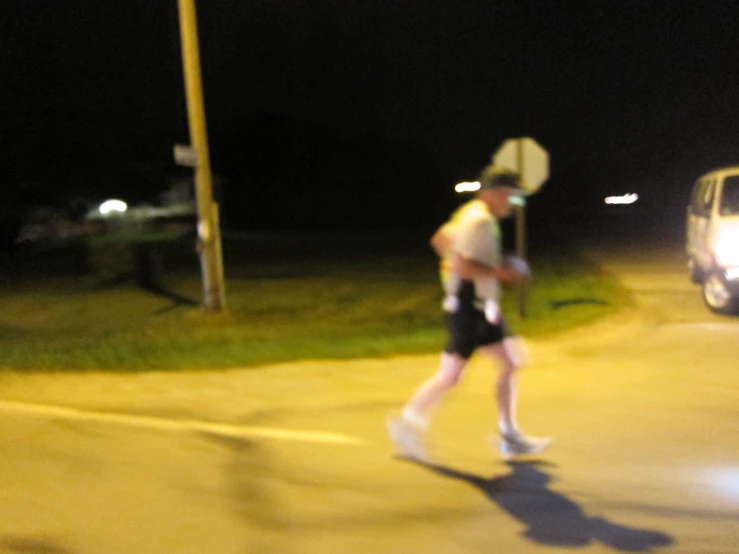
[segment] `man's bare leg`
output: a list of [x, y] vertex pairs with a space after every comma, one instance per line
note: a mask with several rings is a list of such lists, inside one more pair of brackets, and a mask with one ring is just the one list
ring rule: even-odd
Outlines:
[[552, 440], [548, 438], [540, 438], [526, 437], [519, 429], [517, 419], [517, 372], [520, 367], [529, 362], [528, 354], [522, 340], [516, 337], [505, 338], [501, 343], [481, 348], [480, 352], [497, 361], [501, 366], [500, 372], [496, 385], [496, 395], [499, 418], [498, 424], [502, 439], [499, 448], [505, 457], [517, 454], [534, 454], [542, 452], [551, 444]]
[[441, 356], [440, 366], [437, 372], [420, 386], [402, 410], [402, 415], [407, 421], [424, 429], [428, 427], [433, 412], [441, 403], [450, 389], [458, 383], [460, 379], [467, 360], [458, 354], [443, 352]]
[[480, 352], [500, 364], [500, 370], [495, 388], [497, 402], [499, 431], [504, 435], [519, 434], [518, 424], [516, 418], [517, 412], [517, 385], [516, 378], [519, 367], [523, 364], [524, 360], [521, 353], [517, 351], [511, 339], [505, 339], [501, 342], [493, 345], [480, 348]]
[[429, 426], [432, 413], [444, 399], [447, 393], [459, 380], [467, 360], [458, 355], [444, 352], [441, 357], [440, 367], [437, 372], [420, 386], [402, 410], [400, 417], [389, 417], [388, 422], [388, 430], [399, 454], [405, 457], [425, 462], [429, 460], [424, 435]]

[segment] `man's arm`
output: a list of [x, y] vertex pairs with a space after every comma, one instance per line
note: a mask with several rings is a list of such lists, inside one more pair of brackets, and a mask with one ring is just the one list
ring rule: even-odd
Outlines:
[[476, 260], [457, 254], [454, 257], [454, 269], [462, 279], [469, 280], [488, 277], [493, 277], [504, 283], [514, 283], [528, 278], [528, 275], [520, 272], [508, 265], [503, 265], [495, 267], [484, 264]]
[[438, 257], [443, 258], [446, 254], [451, 239], [446, 224], [438, 229], [430, 239], [429, 243], [436, 253]]

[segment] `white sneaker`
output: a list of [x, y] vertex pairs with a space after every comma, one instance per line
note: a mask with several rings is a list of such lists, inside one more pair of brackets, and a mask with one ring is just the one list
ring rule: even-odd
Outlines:
[[387, 424], [389, 435], [395, 446], [399, 456], [418, 461], [427, 461], [428, 457], [425, 445], [425, 431], [421, 428], [411, 423], [401, 416], [388, 416]]
[[535, 455], [541, 453], [551, 446], [554, 439], [550, 438], [528, 437], [519, 433], [502, 435], [498, 440], [498, 447], [502, 456], [506, 459], [510, 459], [518, 455]]

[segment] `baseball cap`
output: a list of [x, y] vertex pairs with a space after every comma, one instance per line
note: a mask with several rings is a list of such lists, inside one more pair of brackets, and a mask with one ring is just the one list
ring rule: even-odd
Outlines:
[[520, 186], [520, 179], [518, 173], [509, 169], [502, 167], [491, 165], [484, 168], [480, 174], [479, 178], [480, 186], [480, 191], [487, 190], [491, 190], [497, 188], [506, 188], [511, 189], [512, 193], [518, 195], [524, 195], [525, 191]]

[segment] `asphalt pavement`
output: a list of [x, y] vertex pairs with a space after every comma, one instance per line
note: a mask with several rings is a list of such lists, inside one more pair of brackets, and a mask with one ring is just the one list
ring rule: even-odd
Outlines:
[[313, 361], [223, 372], [116, 374], [2, 374], [0, 382], [0, 552], [12, 554], [358, 553], [410, 553], [633, 552], [734, 553], [739, 551], [739, 363], [739, 319], [712, 315], [703, 307], [697, 287], [689, 284], [679, 243], [590, 249], [588, 254], [632, 291], [635, 305], [597, 324], [529, 344], [534, 363], [521, 374], [520, 420], [528, 433], [555, 436], [552, 449], [540, 458], [504, 462], [487, 443], [496, 419], [491, 391], [495, 372], [484, 359], [473, 359], [466, 376], [437, 415], [429, 437], [435, 455], [432, 463], [420, 464], [396, 458], [385, 431], [385, 419], [436, 366], [436, 355], [348, 361]]

